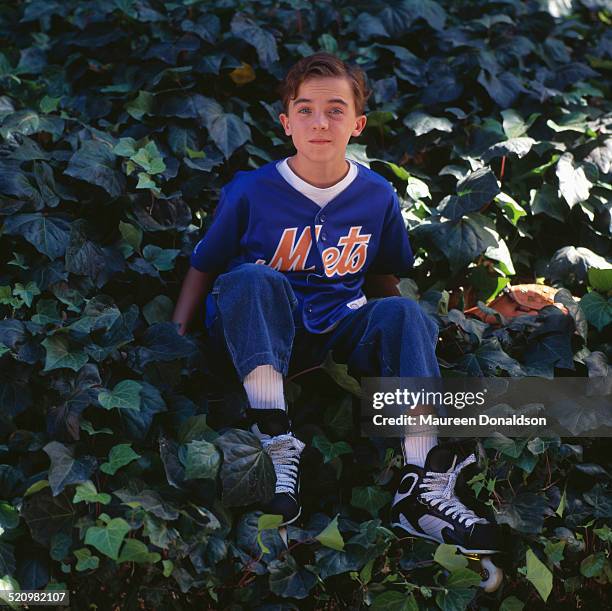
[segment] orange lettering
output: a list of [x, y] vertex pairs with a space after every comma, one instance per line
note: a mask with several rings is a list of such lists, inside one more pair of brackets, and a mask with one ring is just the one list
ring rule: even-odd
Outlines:
[[[336, 274], [342, 276], [351, 273], [355, 273], [361, 269], [365, 263], [367, 256], [367, 246], [372, 234], [366, 234], [360, 235], [361, 226], [351, 227], [347, 236], [344, 236], [339, 239], [338, 245], [342, 247], [341, 251], [334, 247], [323, 250], [323, 261], [326, 275], [330, 277]], [[332, 248], [339, 256], [326, 255]]]
[[[278, 244], [277, 248], [269, 264], [269, 266], [279, 271], [301, 271], [305, 270], [305, 264], [311, 248], [312, 243], [310, 227], [306, 226], [296, 244], [295, 242], [297, 233], [297, 227], [285, 229]], [[317, 238], [319, 231], [316, 231]], [[320, 226], [316, 228], [320, 231]]]

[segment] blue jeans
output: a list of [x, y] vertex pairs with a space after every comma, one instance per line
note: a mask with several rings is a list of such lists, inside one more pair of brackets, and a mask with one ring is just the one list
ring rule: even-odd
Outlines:
[[362, 377], [439, 377], [440, 373], [435, 353], [439, 327], [414, 300], [402, 297], [388, 297], [369, 302], [346, 315], [331, 332], [315, 335], [303, 327], [297, 307], [298, 301], [285, 275], [265, 265], [247, 263], [219, 276], [213, 286], [212, 297], [215, 301], [215, 313], [207, 316], [207, 326], [215, 351], [212, 357], [219, 364], [223, 359], [223, 353], [229, 354], [232, 365], [241, 380], [258, 365], [270, 365], [286, 376], [320, 364], [330, 349], [335, 362], [347, 364], [349, 374], [358, 380]]

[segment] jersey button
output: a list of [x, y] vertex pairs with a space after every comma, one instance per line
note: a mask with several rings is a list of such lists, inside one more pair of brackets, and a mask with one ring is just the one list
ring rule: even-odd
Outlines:
[[324, 242], [327, 241], [327, 237], [326, 234], [323, 233], [321, 236], [321, 240]]
[[312, 313], [312, 306], [308, 306], [307, 308], [307, 312], [310, 313]]
[[326, 216], [325, 215], [321, 215], [320, 217], [320, 221], [323, 222], [325, 222], [326, 218]]

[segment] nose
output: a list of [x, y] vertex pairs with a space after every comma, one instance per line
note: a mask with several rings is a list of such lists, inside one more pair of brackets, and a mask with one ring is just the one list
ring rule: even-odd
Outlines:
[[313, 127], [320, 129], [327, 129], [328, 125], [328, 119], [324, 112], [318, 112], [313, 114]]

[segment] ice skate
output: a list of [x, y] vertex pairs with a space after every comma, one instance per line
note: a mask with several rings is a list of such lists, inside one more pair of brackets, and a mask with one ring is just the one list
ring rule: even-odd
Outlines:
[[301, 505], [299, 497], [300, 481], [299, 467], [301, 454], [305, 446], [303, 442], [292, 435], [290, 428], [290, 423], [286, 413], [282, 410], [249, 410], [250, 413], [257, 412], [257, 421], [250, 426], [250, 430], [259, 438], [263, 448], [272, 460], [276, 476], [275, 493], [271, 501], [261, 508], [265, 513], [283, 515], [283, 522], [279, 525], [281, 529], [294, 522], [301, 515]]
[[441, 543], [455, 545], [467, 558], [479, 560], [484, 578], [480, 585], [487, 593], [496, 590], [501, 583], [503, 576], [501, 569], [492, 564], [491, 556], [501, 552], [500, 530], [497, 526], [464, 505], [456, 495], [455, 484], [462, 469], [476, 461], [474, 453], [461, 461], [457, 453], [450, 448], [436, 445], [428, 453], [424, 467], [408, 464], [403, 467], [400, 476], [400, 483], [392, 503], [391, 514], [392, 526], [413, 535]]

